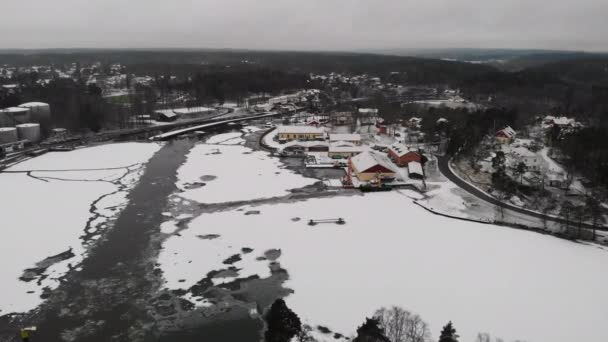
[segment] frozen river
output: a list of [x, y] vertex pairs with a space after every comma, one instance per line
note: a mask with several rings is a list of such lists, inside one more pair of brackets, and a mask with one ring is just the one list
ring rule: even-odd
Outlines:
[[[202, 322], [190, 319], [199, 309], [211, 314], [207, 324], [234, 302], [245, 313], [220, 330], [234, 332], [239, 325], [254, 336], [261, 326], [247, 316], [256, 317], [271, 298], [286, 295], [286, 302], [307, 324], [324, 326], [350, 337], [364, 320], [382, 306], [398, 305], [418, 314], [430, 324], [434, 339], [445, 322], [452, 320], [464, 341], [473, 341], [477, 332], [487, 332], [506, 341], [605, 342], [608, 334], [603, 327], [608, 321], [608, 274], [603, 271], [608, 263], [608, 250], [520, 230], [449, 219], [428, 213], [401, 192], [367, 194], [318, 191], [318, 179], [304, 177], [267, 153], [244, 146], [247, 137], [232, 132], [192, 146], [194, 141], [170, 142], [163, 147], [155, 144], [113, 144], [62, 154], [50, 154], [20, 165], [12, 170], [94, 168], [107, 170], [71, 172], [0, 174], [0, 185], [18, 195], [12, 198], [3, 194], [3, 235], [3, 266], [1, 315], [13, 311], [26, 311], [39, 305], [46, 290], [50, 294], [40, 331], [51, 340], [58, 336], [77, 337], [73, 340], [102, 341], [109, 336], [144, 330], [143, 326], [164, 330], [178, 318], [192, 329], [199, 329]], [[34, 281], [21, 281], [24, 271], [65, 250], [74, 253], [31, 275]], [[308, 219], [344, 218], [347, 224], [307, 226]], [[146, 340], [145, 335], [128, 335], [131, 340]], [[23, 209], [45, 213], [39, 216], [26, 214]], [[72, 266], [67, 284], [60, 281]], [[101, 236], [104, 248], [94, 249]], [[202, 284], [214, 291], [200, 291]], [[31, 253], [22, 253], [24, 244]], [[246, 291], [254, 287], [256, 296]]]

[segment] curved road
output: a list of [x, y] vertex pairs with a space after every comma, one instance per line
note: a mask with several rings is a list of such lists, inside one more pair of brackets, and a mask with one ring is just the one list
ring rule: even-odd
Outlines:
[[[440, 171], [444, 176], [464, 190], [484, 201], [497, 206], [525, 215], [541, 219], [545, 218], [547, 221], [551, 221], [563, 224], [568, 223], [565, 219], [544, 215], [544, 214], [529, 210], [506, 203], [497, 199], [478, 189], [465, 181], [453, 173], [449, 166], [450, 157], [446, 156], [437, 156], [438, 160], [438, 167]], [[583, 223], [581, 228], [594, 229], [593, 225], [587, 223]], [[608, 227], [600, 226], [594, 228], [599, 231], [608, 231]], [[569, 225], [576, 226], [576, 224], [571, 221]]]

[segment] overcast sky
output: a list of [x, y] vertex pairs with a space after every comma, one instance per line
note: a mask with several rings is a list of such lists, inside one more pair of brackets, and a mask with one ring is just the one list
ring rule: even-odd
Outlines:
[[283, 49], [310, 50], [345, 50], [379, 48], [434, 48], [457, 47], [502, 48], [531, 48], [585, 50], [608, 50], [608, 0], [297, 0], [3, 0], [0, 9], [0, 48], [111, 47], [161, 47]]

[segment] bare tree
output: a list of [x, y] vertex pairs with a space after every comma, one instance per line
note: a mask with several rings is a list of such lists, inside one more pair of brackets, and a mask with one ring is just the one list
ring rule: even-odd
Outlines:
[[381, 308], [376, 312], [375, 317], [379, 319], [381, 327], [384, 329], [386, 335], [390, 340], [392, 342], [424, 342], [430, 340], [430, 331], [427, 324], [419, 315], [415, 314], [396, 306], [389, 308]]
[[476, 342], [491, 342], [491, 338], [490, 334], [486, 333], [478, 333], [476, 338], [475, 341]]

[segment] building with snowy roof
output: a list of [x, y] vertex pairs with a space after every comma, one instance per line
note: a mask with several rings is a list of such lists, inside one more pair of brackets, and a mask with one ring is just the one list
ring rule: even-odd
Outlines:
[[330, 143], [342, 142], [346, 142], [351, 143], [355, 145], [361, 145], [362, 141], [361, 136], [360, 134], [346, 134], [332, 133], [330, 134], [329, 135], [329, 139]]
[[350, 145], [350, 146], [343, 144], [337, 143], [339, 144], [330, 144], [329, 149], [328, 156], [332, 158], [347, 158], [355, 156], [363, 152], [362, 147], [357, 145]]
[[420, 162], [413, 161], [413, 162], [408, 163], [408, 172], [409, 178], [416, 179], [420, 179], [424, 178], [424, 173], [422, 165]]
[[375, 179], [382, 181], [390, 181], [394, 180], [396, 173], [395, 166], [386, 155], [376, 152], [370, 151], [366, 151], [352, 158], [351, 159], [352, 168], [354, 173], [359, 180], [363, 182], [368, 182]]
[[323, 140], [325, 137], [325, 132], [323, 128], [306, 125], [307, 126], [278, 126], [277, 130], [278, 132], [278, 137], [279, 141], [284, 142], [296, 140], [304, 141], [311, 140]]
[[417, 162], [422, 163], [422, 158], [421, 154], [416, 151], [411, 149], [405, 145], [401, 144], [392, 144], [388, 149], [388, 155], [395, 164], [402, 167], [407, 166], [411, 162]]
[[514, 140], [516, 136], [516, 132], [509, 126], [508, 126], [503, 129], [499, 130], [495, 135], [496, 141], [501, 144], [509, 144], [514, 141]]

